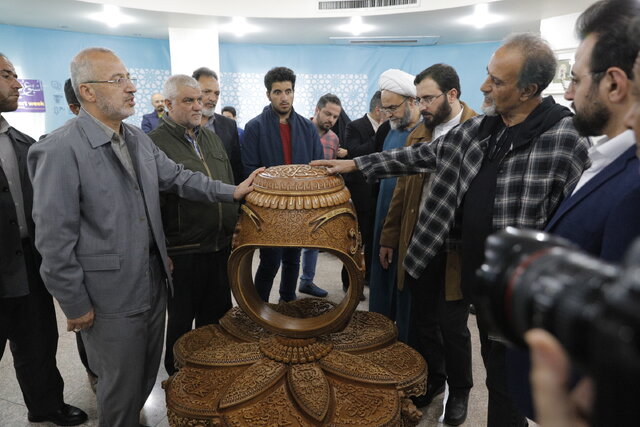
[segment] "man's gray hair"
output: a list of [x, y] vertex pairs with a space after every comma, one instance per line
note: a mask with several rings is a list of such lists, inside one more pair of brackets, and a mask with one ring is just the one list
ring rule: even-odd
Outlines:
[[[78, 95], [80, 94], [79, 85], [87, 81], [94, 80], [95, 72], [93, 65], [89, 59], [89, 55], [96, 52], [112, 54], [112, 55], [117, 56], [114, 52], [106, 48], [100, 47], [91, 47], [82, 50], [73, 58], [70, 64], [70, 72], [72, 85], [74, 92]], [[81, 104], [83, 100], [81, 96], [77, 96]]]
[[175, 101], [178, 95], [180, 88], [185, 86], [190, 87], [196, 89], [200, 89], [198, 82], [192, 77], [182, 74], [177, 74], [179, 75], [174, 75], [168, 78], [164, 85], [163, 90], [163, 94], [165, 98], [170, 100]]
[[547, 41], [538, 35], [533, 33], [521, 33], [511, 35], [505, 39], [503, 46], [519, 49], [524, 58], [523, 64], [517, 84], [518, 89], [523, 89], [532, 84], [537, 84], [537, 92], [533, 95], [537, 96], [550, 84], [556, 74], [557, 62], [555, 54]]

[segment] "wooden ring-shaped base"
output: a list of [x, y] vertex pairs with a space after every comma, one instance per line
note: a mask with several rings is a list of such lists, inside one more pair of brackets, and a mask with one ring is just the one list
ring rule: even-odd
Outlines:
[[267, 246], [243, 245], [233, 250], [228, 263], [228, 272], [233, 294], [238, 304], [247, 315], [260, 325], [276, 334], [288, 337], [299, 338], [308, 338], [341, 330], [347, 325], [359, 303], [363, 287], [362, 275], [353, 258], [342, 252], [329, 248], [325, 248], [326, 251], [335, 255], [342, 261], [348, 271], [349, 285], [346, 295], [336, 308], [319, 316], [308, 318], [296, 318], [279, 313], [274, 310], [260, 298], [254, 284], [252, 274], [252, 261], [254, 250]]

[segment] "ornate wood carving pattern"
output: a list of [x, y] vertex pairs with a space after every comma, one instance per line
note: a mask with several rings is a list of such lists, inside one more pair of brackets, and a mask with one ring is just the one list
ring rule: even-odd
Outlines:
[[350, 352], [359, 352], [389, 344], [395, 341], [397, 336], [397, 330], [393, 322], [379, 313], [356, 311], [353, 315], [347, 327], [342, 331], [331, 334], [329, 339], [333, 342], [335, 349]]
[[331, 378], [330, 381], [334, 387], [336, 408], [332, 424], [342, 426], [400, 426], [400, 400], [398, 392], [394, 388], [368, 387], [360, 384], [336, 383]]
[[318, 362], [324, 370], [348, 379], [356, 381], [363, 381], [367, 383], [384, 384], [396, 384], [397, 381], [391, 373], [379, 365], [370, 362], [356, 355], [338, 351], [333, 351]]
[[220, 415], [218, 404], [222, 391], [239, 375], [247, 368], [237, 367], [222, 369], [204, 369], [189, 367], [185, 367], [172, 377], [167, 390], [167, 406], [180, 415], [194, 415], [198, 417], [212, 417]]
[[420, 395], [411, 393], [414, 390], [419, 392], [426, 382], [426, 363], [420, 355], [405, 344], [400, 342], [397, 342], [392, 345], [379, 350], [360, 354], [360, 357], [385, 368], [395, 377], [398, 382], [398, 388], [403, 390], [409, 395]]
[[321, 421], [325, 418], [328, 412], [331, 400], [331, 392], [328, 381], [320, 368], [315, 364], [304, 364], [300, 365], [295, 365], [290, 368], [287, 375], [288, 385], [292, 395], [303, 411], [316, 420]]
[[[183, 368], [166, 381], [167, 404], [170, 424], [174, 426], [336, 426], [353, 427], [415, 425], [419, 419], [418, 412], [406, 396], [425, 393], [426, 365], [417, 352], [402, 344], [396, 343], [397, 330], [390, 320], [376, 313], [354, 312], [357, 306], [364, 269], [355, 212], [341, 177], [328, 177], [325, 170], [302, 165], [291, 165], [266, 169], [254, 182], [256, 190], [248, 196], [234, 236], [234, 250], [229, 260], [229, 274], [233, 292], [240, 307], [230, 310], [217, 325], [201, 328], [185, 335], [175, 346], [176, 358]], [[324, 248], [339, 257], [349, 272], [350, 287], [345, 300], [341, 304], [310, 298], [279, 305], [266, 304], [257, 296], [250, 272], [254, 249], [265, 247], [291, 246]]]
[[275, 384], [286, 372], [286, 365], [271, 360], [264, 358], [252, 365], [238, 376], [225, 391], [220, 401], [220, 409], [228, 408], [248, 400], [267, 390]]
[[298, 411], [285, 391], [284, 384], [282, 384], [276, 388], [266, 397], [246, 407], [233, 408], [225, 414], [225, 420], [230, 426], [237, 427], [270, 427], [279, 426], [302, 427], [313, 426], [313, 424], [305, 419]]

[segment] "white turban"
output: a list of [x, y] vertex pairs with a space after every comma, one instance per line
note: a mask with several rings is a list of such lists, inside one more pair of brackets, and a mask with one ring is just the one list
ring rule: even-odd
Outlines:
[[416, 98], [416, 89], [414, 83], [415, 76], [398, 69], [389, 69], [381, 74], [378, 84], [380, 90], [387, 90], [403, 96], [412, 97]]

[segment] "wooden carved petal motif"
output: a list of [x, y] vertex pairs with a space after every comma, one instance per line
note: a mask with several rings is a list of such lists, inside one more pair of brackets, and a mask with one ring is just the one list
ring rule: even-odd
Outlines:
[[322, 368], [327, 371], [347, 379], [361, 381], [374, 384], [394, 384], [398, 381], [391, 373], [379, 365], [364, 359], [356, 355], [338, 351], [333, 351], [319, 361]]
[[264, 358], [259, 361], [248, 368], [234, 380], [223, 394], [219, 405], [221, 409], [228, 408], [248, 400], [271, 388], [286, 372], [286, 365], [277, 362], [266, 358]]
[[253, 363], [262, 357], [257, 343], [233, 343], [232, 345], [219, 347], [212, 346], [198, 350], [194, 352], [186, 358], [187, 363], [202, 366], [233, 366], [249, 364]]
[[331, 402], [331, 392], [329, 384], [322, 370], [316, 363], [308, 363], [307, 364], [293, 365], [290, 368], [287, 376], [288, 384], [291, 393], [298, 404], [307, 415], [318, 421], [322, 421], [326, 416]]

